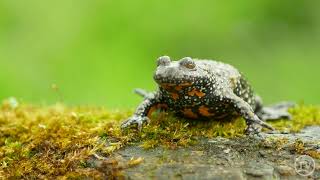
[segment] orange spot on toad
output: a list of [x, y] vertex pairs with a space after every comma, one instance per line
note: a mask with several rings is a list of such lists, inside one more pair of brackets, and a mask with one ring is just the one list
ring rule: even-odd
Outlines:
[[174, 90], [179, 91], [183, 89], [183, 86], [179, 85], [174, 88], [176, 89]]
[[178, 91], [182, 90], [187, 87], [189, 87], [193, 84], [191, 83], [183, 83], [179, 84], [167, 83], [163, 83], [159, 85], [161, 86], [161, 87], [168, 91]]
[[175, 93], [171, 93], [171, 97], [175, 100], [179, 99], [179, 94]]
[[196, 96], [201, 98], [201, 97], [205, 96], [205, 93], [204, 93], [200, 91], [195, 88], [192, 89], [192, 90], [188, 92], [188, 95], [192, 96]]
[[209, 108], [205, 106], [200, 106], [199, 108], [199, 112], [202, 116], [209, 117], [214, 115], [214, 113], [210, 113], [209, 110]]
[[198, 118], [197, 114], [196, 114], [190, 109], [187, 108], [183, 110], [183, 113], [185, 117], [194, 119]]

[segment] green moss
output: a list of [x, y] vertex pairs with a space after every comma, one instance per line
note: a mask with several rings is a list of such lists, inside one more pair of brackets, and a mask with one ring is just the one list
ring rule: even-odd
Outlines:
[[[134, 130], [129, 130], [123, 133], [119, 127], [120, 123], [132, 114], [132, 111], [112, 111], [99, 107], [94, 108], [90, 107], [66, 107], [62, 104], [58, 104], [50, 106], [36, 106], [13, 103], [6, 100], [0, 108], [0, 177], [9, 178], [33, 178], [35, 179], [43, 177], [50, 178], [79, 178], [83, 177], [102, 178], [121, 176], [121, 170], [128, 168], [140, 163], [142, 159], [133, 159], [120, 163], [115, 160], [109, 158], [100, 160], [102, 165], [95, 167], [90, 164], [90, 159], [100, 157], [109, 157], [115, 151], [129, 144], [136, 143], [140, 144], [143, 148], [152, 148], [160, 145], [171, 149], [195, 144], [198, 137], [206, 137], [210, 138], [218, 136], [231, 138], [244, 136], [245, 123], [243, 119], [237, 119], [230, 122], [206, 121], [190, 121], [182, 119], [177, 119], [172, 115], [165, 113], [159, 113], [154, 115], [150, 124], [143, 128], [141, 132]], [[280, 121], [272, 123], [276, 127], [282, 129], [289, 129], [296, 132], [305, 126], [315, 124], [320, 125], [320, 111], [319, 107], [302, 105], [291, 110], [294, 117], [292, 122]]]
[[279, 130], [282, 130], [292, 132], [298, 132], [302, 129], [307, 126], [316, 125], [320, 125], [320, 108], [319, 106], [305, 105], [300, 105], [296, 107], [289, 110], [293, 117], [294, 118], [290, 121], [286, 120], [275, 121], [271, 123], [273, 126]]
[[[113, 176], [118, 173], [112, 173], [102, 170], [84, 168], [83, 163], [92, 156], [96, 154], [103, 154], [107, 156], [127, 143], [130, 138], [129, 136], [122, 136], [118, 126], [119, 122], [123, 119], [129, 116], [130, 112], [122, 112], [118, 111], [110, 112], [102, 108], [91, 108], [85, 107], [67, 108], [60, 104], [48, 107], [36, 107], [28, 105], [21, 105], [16, 108], [12, 108], [5, 103], [1, 108], [0, 115], [0, 149], [1, 169], [4, 177], [26, 178], [35, 178], [41, 175], [48, 177], [71, 176], [90, 176], [94, 177], [98, 175], [102, 177]], [[109, 168], [117, 169], [116, 165], [111, 164]]]
[[243, 119], [236, 119], [232, 121], [225, 122], [213, 121], [193, 121], [182, 119], [177, 120], [173, 115], [165, 113], [159, 113], [153, 118], [149, 126], [146, 126], [139, 134], [139, 140], [142, 140], [142, 147], [147, 148], [152, 148], [160, 144], [161, 145], [174, 149], [180, 146], [186, 146], [190, 145], [195, 144], [198, 137], [206, 137], [210, 138], [219, 136], [226, 137], [238, 137], [242, 136], [245, 128], [245, 123]]

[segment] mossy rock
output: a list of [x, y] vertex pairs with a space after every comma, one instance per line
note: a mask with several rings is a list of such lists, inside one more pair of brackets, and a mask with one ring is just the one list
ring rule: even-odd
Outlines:
[[[25, 104], [20, 104], [12, 99], [3, 102], [0, 108], [0, 156], [1, 162], [0, 177], [18, 179], [59, 178], [74, 178], [78, 179], [87, 178], [101, 179], [118, 177], [122, 177], [128, 169], [140, 164], [144, 161], [137, 153], [135, 157], [117, 159], [115, 153], [134, 147], [144, 149], [161, 148], [173, 151], [198, 147], [204, 139], [212, 139], [219, 137], [237, 141], [247, 139], [244, 135], [245, 123], [242, 118], [224, 122], [218, 121], [193, 121], [176, 118], [170, 114], [160, 113], [154, 115], [150, 124], [144, 127], [141, 132], [134, 130], [122, 131], [119, 127], [120, 123], [132, 114], [132, 110], [109, 110], [102, 107], [67, 107], [61, 103], [49, 106], [37, 106]], [[300, 105], [290, 110], [294, 119], [290, 121], [281, 120], [270, 123], [280, 131], [297, 132], [307, 126], [320, 125], [320, 107]], [[302, 154], [306, 153], [303, 142], [298, 144], [295, 152]], [[320, 158], [318, 151], [308, 153], [316, 158]], [[275, 150], [279, 145], [279, 140], [273, 140]]]

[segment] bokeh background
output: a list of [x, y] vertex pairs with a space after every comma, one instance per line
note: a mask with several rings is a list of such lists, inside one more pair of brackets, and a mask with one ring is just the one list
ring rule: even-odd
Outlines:
[[227, 1], [209, 0], [196, 1], [186, 0], [138, 1], [106, 0], [68, 0], [44, 1], [0, 0], [0, 100], [12, 96], [25, 102], [50, 104], [61, 100], [69, 105], [101, 105], [114, 108], [125, 108], [134, 107], [142, 100], [131, 92], [134, 88], [141, 87], [150, 90], [157, 89], [152, 77], [157, 56], [168, 55], [175, 59], [179, 59], [185, 56], [214, 59], [233, 64], [245, 74], [255, 89], [264, 99], [267, 104], [281, 100], [290, 100], [312, 104], [319, 104], [320, 96], [320, 10], [320, 1], [310, 0], [299, 1], [291, 0], [231, 0]]

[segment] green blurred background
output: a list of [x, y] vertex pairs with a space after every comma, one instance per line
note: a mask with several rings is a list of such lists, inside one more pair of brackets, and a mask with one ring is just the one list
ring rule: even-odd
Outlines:
[[[209, 0], [198, 1], [178, 0], [147, 1], [97, 0], [70, 0], [44, 1], [0, 0], [0, 100], [12, 96], [24, 101], [34, 103], [54, 103], [61, 99], [65, 103], [73, 105], [100, 105], [116, 108], [134, 107], [141, 99], [132, 93], [133, 88], [140, 87], [153, 91], [156, 87], [152, 77], [157, 56], [168, 55], [175, 59], [179, 59], [185, 56], [214, 59], [233, 64], [245, 74], [255, 89], [267, 103], [283, 100], [291, 100], [313, 104], [319, 103], [320, 97], [320, 50], [320, 1], [310, 0], [299, 1], [291, 0], [231, 0], [227, 1]], [[53, 88], [54, 83], [58, 88]]]

